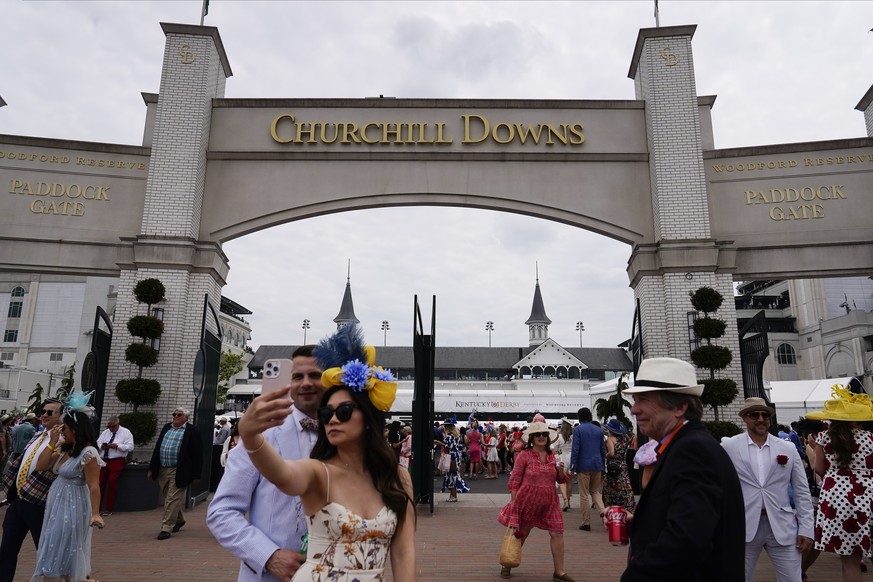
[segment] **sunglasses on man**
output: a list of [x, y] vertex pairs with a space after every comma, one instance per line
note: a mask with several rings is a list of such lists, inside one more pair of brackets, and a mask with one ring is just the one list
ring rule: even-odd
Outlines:
[[322, 426], [329, 424], [335, 415], [337, 419], [340, 423], [348, 422], [357, 406], [357, 405], [351, 402], [347, 402], [336, 407], [335, 409], [329, 406], [325, 406], [318, 409], [318, 418], [319, 422]]
[[767, 412], [759, 411], [752, 412], [746, 413], [746, 416], [753, 420], [763, 419], [764, 420], [768, 420], [771, 418], [771, 414]]

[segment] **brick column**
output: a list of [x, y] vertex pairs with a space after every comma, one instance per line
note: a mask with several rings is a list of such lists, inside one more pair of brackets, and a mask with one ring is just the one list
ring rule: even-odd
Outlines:
[[733, 378], [741, 386], [740, 358], [730, 269], [731, 255], [724, 245], [712, 239], [703, 158], [703, 147], [691, 45], [696, 26], [679, 26], [640, 30], [629, 74], [634, 81], [637, 99], [645, 101], [650, 177], [655, 237], [655, 244], [634, 246], [628, 269], [635, 295], [640, 301], [645, 357], [674, 357], [690, 361], [690, 344], [687, 313], [693, 310], [688, 293], [702, 286], [710, 286], [721, 293], [725, 300], [717, 316], [727, 321], [727, 332], [719, 343], [731, 348], [735, 361], [722, 375]]
[[141, 231], [134, 244], [133, 262], [121, 265], [114, 331], [107, 385], [106, 414], [123, 412], [125, 407], [114, 399], [114, 388], [119, 379], [136, 376], [137, 370], [124, 359], [124, 350], [132, 340], [126, 329], [126, 322], [132, 315], [145, 314], [145, 306], [137, 303], [132, 291], [138, 281], [147, 278], [159, 278], [166, 287], [166, 300], [157, 306], [164, 309], [165, 332], [161, 340], [158, 363], [145, 373], [161, 382], [162, 396], [153, 410], [161, 423], [167, 421], [176, 406], [193, 407], [192, 369], [199, 342], [204, 293], [217, 310], [228, 269], [228, 261], [218, 244], [199, 242], [201, 213], [213, 98], [223, 98], [226, 78], [232, 75], [217, 28], [161, 23], [166, 36], [162, 74], [151, 136], [151, 153]]

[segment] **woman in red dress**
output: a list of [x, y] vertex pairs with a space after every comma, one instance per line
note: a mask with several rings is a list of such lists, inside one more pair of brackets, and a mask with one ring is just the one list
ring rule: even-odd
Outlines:
[[[566, 482], [567, 478], [563, 465], [549, 447], [554, 440], [543, 416], [537, 415], [524, 433], [526, 442], [525, 447], [515, 455], [515, 462], [509, 481], [511, 500], [502, 510], [497, 518], [500, 523], [516, 530], [515, 535], [524, 542], [533, 527], [548, 530], [550, 537], [550, 545], [554, 565], [553, 582], [573, 582], [564, 569], [563, 518], [555, 484]], [[501, 578], [511, 578], [511, 568], [502, 567], [500, 574]]]

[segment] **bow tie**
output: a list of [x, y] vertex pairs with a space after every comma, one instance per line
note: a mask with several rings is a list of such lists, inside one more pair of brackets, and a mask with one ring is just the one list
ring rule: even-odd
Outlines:
[[317, 421], [307, 416], [300, 420], [300, 425], [304, 430], [317, 431], [319, 426]]

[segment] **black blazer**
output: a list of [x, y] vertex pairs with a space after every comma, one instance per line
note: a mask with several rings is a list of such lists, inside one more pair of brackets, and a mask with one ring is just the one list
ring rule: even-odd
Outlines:
[[733, 464], [727, 454], [699, 421], [690, 421], [675, 436], [659, 461], [641, 497], [629, 529], [630, 539], [628, 565], [620, 582], [661, 582], [669, 580], [688, 582], [744, 582], [745, 515], [743, 493]]
[[[201, 479], [203, 461], [202, 440], [198, 429], [190, 423], [186, 423], [179, 454], [178, 463], [176, 468], [175, 483], [180, 488], [187, 487], [192, 481]], [[161, 467], [160, 462], [160, 447], [165, 435], [172, 426], [172, 423], [166, 423], [162, 429], [153, 452], [149, 468], [153, 479], [157, 479]]]

